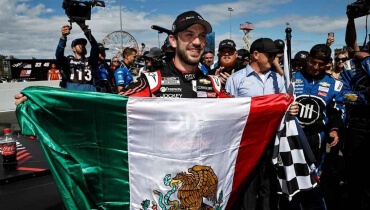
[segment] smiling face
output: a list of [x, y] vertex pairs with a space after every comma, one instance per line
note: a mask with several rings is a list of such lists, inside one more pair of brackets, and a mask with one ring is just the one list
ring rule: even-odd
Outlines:
[[198, 24], [194, 24], [185, 30], [177, 33], [177, 39], [172, 34], [170, 37], [171, 46], [176, 48], [176, 57], [179, 61], [191, 66], [198, 65], [205, 48], [206, 44], [206, 32], [204, 26]]
[[323, 61], [318, 59], [314, 59], [310, 57], [308, 61], [307, 69], [307, 73], [310, 75], [314, 76], [318, 75], [326, 69], [328, 62]]

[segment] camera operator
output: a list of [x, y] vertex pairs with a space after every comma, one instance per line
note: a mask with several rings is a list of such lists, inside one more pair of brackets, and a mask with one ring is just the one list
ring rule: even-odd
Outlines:
[[370, 157], [368, 154], [370, 146], [370, 60], [370, 53], [369, 45], [364, 49], [360, 49], [357, 43], [356, 36], [356, 31], [354, 19], [354, 12], [347, 7], [347, 13], [348, 21], [346, 31], [346, 43], [349, 48], [354, 50], [354, 55], [353, 59], [345, 62], [343, 71], [341, 77], [343, 82], [344, 96], [344, 100], [347, 110], [347, 128], [345, 148], [346, 153], [345, 156], [347, 169], [348, 203], [347, 209], [370, 209], [370, 180], [364, 171], [364, 163], [366, 164], [370, 161]]
[[91, 32], [88, 28], [84, 21], [80, 21], [75, 23], [77, 23], [85, 34], [89, 41], [91, 46], [90, 57], [86, 58], [85, 56], [87, 52], [86, 49], [87, 40], [83, 38], [76, 39], [72, 41], [71, 48], [74, 53], [74, 57], [69, 56], [68, 58], [64, 56], [64, 51], [66, 46], [67, 38], [71, 30], [70, 25], [67, 24], [62, 26], [61, 31], [62, 34], [57, 47], [56, 52], [56, 56], [57, 62], [61, 65], [63, 70], [62, 77], [62, 81], [60, 86], [69, 89], [73, 89], [89, 91], [96, 91], [95, 82], [96, 78], [96, 71], [98, 64], [98, 58], [99, 54], [98, 49], [98, 45], [95, 39], [91, 34]]

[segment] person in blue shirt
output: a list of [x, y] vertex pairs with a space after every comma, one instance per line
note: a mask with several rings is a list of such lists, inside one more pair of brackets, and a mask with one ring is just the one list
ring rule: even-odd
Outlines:
[[274, 43], [271, 39], [265, 38], [261, 38], [252, 43], [250, 51], [250, 57], [251, 61], [249, 65], [245, 68], [237, 72], [232, 75], [227, 79], [225, 88], [227, 92], [228, 92], [236, 97], [249, 97], [265, 95], [279, 93], [285, 93], [286, 89], [284, 85], [283, 77], [275, 72], [270, 70], [273, 61], [278, 51]]
[[98, 93], [99, 92], [111, 93], [115, 93], [116, 92], [116, 88], [114, 84], [114, 78], [113, 80], [114, 75], [108, 64], [106, 63], [105, 59], [106, 55], [105, 51], [109, 49], [102, 45], [104, 44], [98, 43], [99, 55], [98, 65], [97, 72], [97, 80], [96, 85]]
[[[275, 72], [270, 70], [273, 61], [279, 51], [272, 40], [268, 38], [260, 38], [253, 42], [250, 49], [250, 62], [246, 68], [240, 70], [233, 74], [227, 79], [225, 89], [228, 92], [236, 97], [252, 97], [286, 92], [282, 76]], [[277, 209], [278, 204], [277, 199], [277, 174], [271, 160], [273, 145], [270, 144], [261, 158], [259, 163], [253, 171], [250, 177], [249, 181], [243, 191], [241, 196], [238, 200], [241, 204], [237, 204], [235, 208], [252, 210], [267, 209]], [[298, 113], [298, 105], [292, 105], [289, 111], [294, 114]]]
[[117, 88], [117, 90], [119, 93], [121, 89], [125, 87], [130, 83], [133, 81], [133, 76], [130, 70], [131, 66], [133, 65], [136, 58], [137, 52], [137, 50], [133, 48], [125, 48], [123, 52], [123, 59], [119, 68], [115, 70], [114, 74]]

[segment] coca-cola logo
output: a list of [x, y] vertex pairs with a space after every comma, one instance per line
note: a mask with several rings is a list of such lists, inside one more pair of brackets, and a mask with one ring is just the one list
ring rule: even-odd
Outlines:
[[14, 144], [10, 144], [8, 145], [2, 145], [1, 147], [2, 155], [5, 156], [14, 155], [16, 152], [16, 145]]

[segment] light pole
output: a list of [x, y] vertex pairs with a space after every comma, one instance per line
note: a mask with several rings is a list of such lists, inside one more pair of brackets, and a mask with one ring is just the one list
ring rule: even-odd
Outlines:
[[230, 7], [228, 7], [228, 10], [230, 13], [230, 39], [232, 39], [232, 35], [231, 34], [232, 34], [231, 23], [231, 12], [234, 11], [234, 8]]

